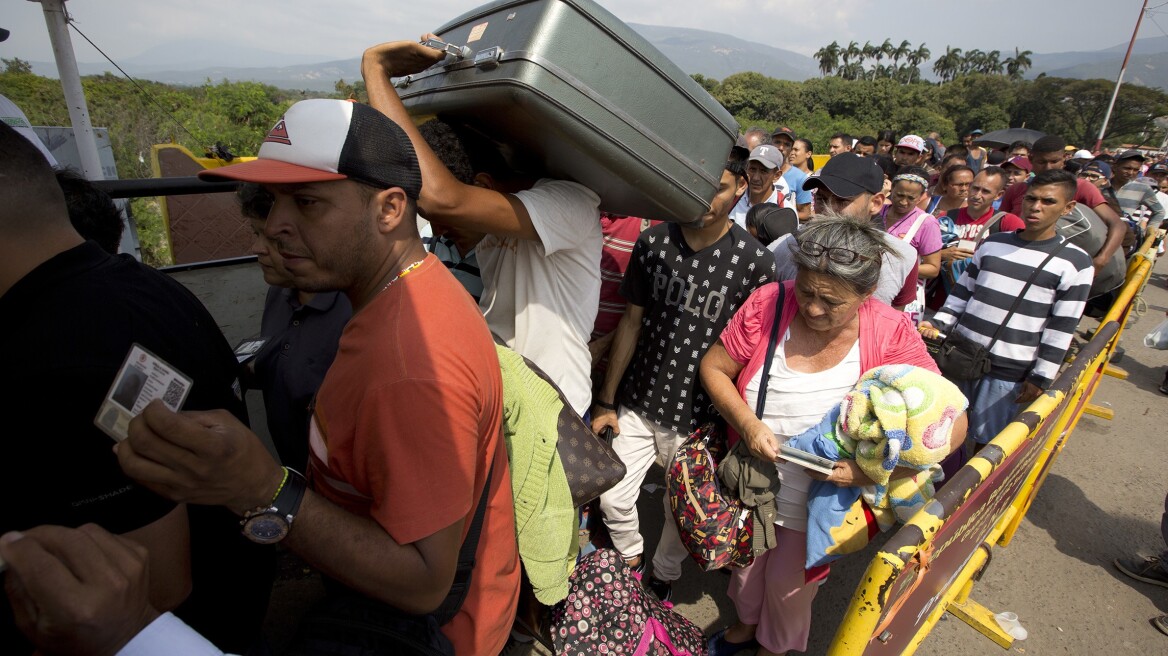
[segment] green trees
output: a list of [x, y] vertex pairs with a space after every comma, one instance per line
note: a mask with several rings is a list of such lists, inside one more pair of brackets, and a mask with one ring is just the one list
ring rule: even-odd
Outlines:
[[[861, 46], [855, 41], [850, 42], [847, 47], [842, 47], [835, 41], [819, 49], [814, 55], [823, 77], [835, 75], [846, 80], [865, 80], [892, 79], [905, 84], [920, 80], [920, 64], [928, 60], [931, 53], [923, 43], [915, 50], [907, 39], [896, 47], [889, 38], [882, 43], [877, 45], [867, 42]], [[892, 61], [887, 66], [884, 62], [887, 58]]]
[[[1093, 145], [1097, 137], [1114, 85], [1111, 81], [1099, 79], [1089, 80], [1071, 80], [1059, 78], [1041, 77], [1033, 81], [1021, 83], [1018, 88], [1017, 98], [1012, 110], [1012, 120], [1038, 130], [1061, 135], [1070, 143], [1085, 147]], [[1164, 138], [1164, 132], [1153, 123], [1157, 117], [1168, 115], [1168, 95], [1157, 89], [1129, 84], [1121, 87], [1105, 138], [1105, 144], [1129, 143], [1158, 145]]]
[[[756, 73], [739, 73], [718, 82], [698, 75], [694, 77], [739, 120], [740, 125], [788, 126], [823, 150], [827, 137], [836, 132], [873, 135], [880, 129], [890, 129], [898, 134], [938, 132], [947, 144], [976, 127], [986, 131], [1021, 125], [1061, 136], [1082, 147], [1094, 143], [1113, 85], [1107, 80], [1078, 80], [1044, 77], [1030, 81], [1019, 79], [1017, 74], [1030, 54], [1021, 50], [1002, 60], [1001, 54], [972, 52], [968, 70], [964, 61], [969, 54], [949, 47], [939, 60], [947, 82], [936, 86], [916, 78], [874, 77], [851, 79], [843, 75], [827, 75], [800, 83], [775, 80]], [[1158, 90], [1128, 84], [1122, 88], [1107, 136], [1107, 143], [1160, 143], [1165, 133], [1153, 123], [1156, 117], [1168, 115], [1168, 95]], [[841, 48], [837, 42], [820, 53], [823, 69], [834, 71], [860, 65], [847, 51], [864, 51], [858, 43]], [[898, 47], [880, 66], [896, 68]], [[902, 62], [920, 56], [916, 50], [900, 57]], [[974, 72], [974, 66], [1001, 73]], [[836, 49], [840, 59], [831, 60]]]

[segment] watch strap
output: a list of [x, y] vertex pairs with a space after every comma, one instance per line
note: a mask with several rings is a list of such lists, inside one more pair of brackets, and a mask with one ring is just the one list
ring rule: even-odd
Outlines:
[[276, 512], [287, 519], [290, 525], [298, 512], [307, 488], [307, 482], [304, 476], [292, 468], [285, 467], [288, 477], [286, 481], [273, 500], [272, 505]]

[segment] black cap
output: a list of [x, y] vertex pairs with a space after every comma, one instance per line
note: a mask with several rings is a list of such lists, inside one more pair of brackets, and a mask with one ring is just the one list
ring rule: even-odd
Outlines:
[[1168, 164], [1162, 162], [1154, 164], [1149, 168], [1149, 173], [1168, 173]]
[[797, 139], [796, 135], [793, 130], [788, 127], [782, 126], [776, 129], [772, 134], [772, 138], [784, 135], [790, 138], [792, 142]]
[[1146, 161], [1146, 157], [1138, 150], [1129, 150], [1123, 152], [1116, 156], [1115, 161], [1119, 162], [1133, 159], [1142, 162]]
[[821, 186], [825, 188], [837, 197], [848, 199], [854, 198], [863, 193], [877, 194], [883, 190], [884, 176], [882, 171], [872, 158], [867, 158], [848, 152], [833, 157], [823, 166], [818, 176], [809, 177], [803, 184], [803, 190], [812, 190]]

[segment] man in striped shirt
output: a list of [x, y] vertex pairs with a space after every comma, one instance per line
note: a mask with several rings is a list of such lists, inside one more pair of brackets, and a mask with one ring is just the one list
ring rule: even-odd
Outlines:
[[1146, 159], [1140, 151], [1130, 150], [1122, 153], [1118, 156], [1112, 170], [1111, 186], [1114, 190], [1123, 214], [1130, 219], [1140, 223], [1141, 227], [1149, 231], [1157, 230], [1165, 217], [1165, 209], [1158, 200], [1157, 189], [1136, 180]]
[[[1034, 176], [1022, 200], [1023, 230], [993, 234], [983, 242], [932, 322], [922, 322], [922, 327], [959, 333], [990, 349], [991, 372], [977, 380], [956, 381], [970, 401], [970, 431], [977, 443], [986, 444], [1012, 420], [1021, 405], [1035, 400], [1056, 376], [1082, 314], [1094, 274], [1091, 258], [1076, 246], [1067, 242], [1054, 231], [1057, 220], [1075, 208], [1076, 179], [1068, 172], [1052, 169]], [[1032, 276], [1033, 282], [1011, 315], [1010, 310]]]

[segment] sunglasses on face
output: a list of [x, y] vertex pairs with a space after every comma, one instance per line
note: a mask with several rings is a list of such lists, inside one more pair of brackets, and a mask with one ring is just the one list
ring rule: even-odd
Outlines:
[[1105, 178], [1102, 174], [1092, 172], [1083, 172], [1085, 173], [1080, 173], [1078, 177], [1092, 181], [1097, 181]]

